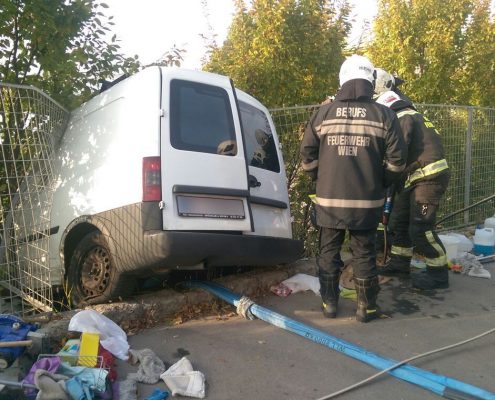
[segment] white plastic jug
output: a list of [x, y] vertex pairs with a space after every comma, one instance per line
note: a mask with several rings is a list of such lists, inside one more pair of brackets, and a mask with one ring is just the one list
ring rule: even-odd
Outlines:
[[478, 254], [482, 254], [486, 256], [494, 254], [495, 242], [495, 228], [479, 228], [481, 229], [476, 229], [474, 237], [474, 253]]
[[463, 234], [461, 234], [453, 232], [450, 232], [446, 234], [459, 240], [458, 248], [457, 249], [458, 252], [470, 252], [473, 248], [473, 241]]
[[441, 241], [445, 248], [447, 258], [449, 261], [457, 257], [458, 249], [460, 243], [459, 239], [455, 237], [447, 235], [438, 235]]
[[495, 230], [495, 216], [487, 218], [486, 218], [484, 223], [484, 227], [487, 228], [494, 228]]

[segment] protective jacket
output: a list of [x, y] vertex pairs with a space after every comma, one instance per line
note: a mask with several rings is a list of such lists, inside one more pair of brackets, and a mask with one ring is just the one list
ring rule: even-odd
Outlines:
[[372, 85], [364, 79], [357, 79], [346, 82], [338, 93], [334, 102], [322, 106], [312, 117], [306, 127], [300, 150], [303, 169], [316, 179], [316, 205], [318, 225], [329, 228], [344, 229], [375, 229], [378, 223], [384, 202], [385, 188], [396, 180], [406, 166], [407, 150], [397, 117], [392, 110], [372, 100], [373, 90]]
[[392, 104], [390, 108], [396, 112], [401, 126], [408, 149], [407, 165], [403, 176], [404, 187], [406, 188], [421, 180], [430, 180], [442, 172], [448, 172], [448, 165], [445, 159], [445, 154], [440, 134], [428, 118], [417, 111], [411, 102], [405, 99], [403, 99]]

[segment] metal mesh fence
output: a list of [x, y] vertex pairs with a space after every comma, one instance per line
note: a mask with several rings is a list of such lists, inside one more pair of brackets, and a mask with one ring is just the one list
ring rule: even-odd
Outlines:
[[55, 144], [60, 138], [68, 118], [68, 112], [36, 88], [0, 83], [0, 282], [0, 313], [25, 314], [40, 310], [51, 310], [53, 300], [50, 275], [49, 251], [50, 221], [52, 198], [52, 192], [54, 180], [52, 166], [54, 155]]
[[270, 110], [282, 147], [288, 183], [291, 210], [293, 221], [293, 236], [298, 239], [304, 241], [307, 255], [315, 254], [317, 247], [317, 236], [318, 232], [310, 221], [310, 203], [308, 195], [314, 192], [314, 187], [307, 175], [303, 172], [300, 164], [299, 147], [306, 123], [314, 112], [319, 108], [319, 105], [303, 106], [274, 109]]
[[[438, 229], [454, 229], [483, 223], [484, 219], [495, 214], [495, 201], [488, 201], [463, 212], [450, 215], [471, 205], [482, 201], [495, 193], [495, 109], [457, 106], [418, 104], [416, 108], [431, 120], [442, 136], [451, 175], [449, 186], [440, 207], [438, 220], [445, 219]], [[309, 204], [308, 194], [312, 193], [314, 189], [300, 167], [299, 152], [299, 145], [305, 124], [319, 105], [311, 105], [270, 110], [282, 144], [288, 177], [292, 213], [294, 220], [293, 232], [295, 237], [305, 241], [307, 254], [314, 255], [317, 247], [317, 231], [310, 225], [308, 212]]]

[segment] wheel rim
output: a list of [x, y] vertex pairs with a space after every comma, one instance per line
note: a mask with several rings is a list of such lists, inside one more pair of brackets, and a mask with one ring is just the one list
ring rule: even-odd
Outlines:
[[84, 294], [88, 297], [103, 294], [109, 285], [112, 266], [110, 256], [108, 252], [104, 247], [96, 246], [89, 250], [85, 255], [82, 264], [80, 280], [81, 288]]

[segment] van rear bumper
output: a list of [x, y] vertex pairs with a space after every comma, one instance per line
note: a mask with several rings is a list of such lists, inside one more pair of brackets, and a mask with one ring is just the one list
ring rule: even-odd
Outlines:
[[[144, 248], [148, 249], [147, 254], [142, 257], [143, 262], [139, 263], [134, 253], [127, 256], [133, 258], [135, 262], [122, 268], [127, 271], [155, 268], [164, 269], [175, 269], [204, 263], [208, 266], [270, 266], [294, 261], [300, 258], [304, 250], [303, 243], [293, 239], [235, 234], [186, 231], [147, 231], [143, 236]], [[127, 258], [122, 253], [123, 259]]]
[[271, 266], [295, 261], [302, 256], [304, 250], [303, 241], [269, 236], [244, 235], [239, 232], [219, 232], [162, 230], [161, 211], [157, 203], [136, 203], [97, 214], [82, 221], [86, 224], [91, 223], [106, 236], [117, 270], [129, 273], [183, 268], [204, 264], [208, 266]]

